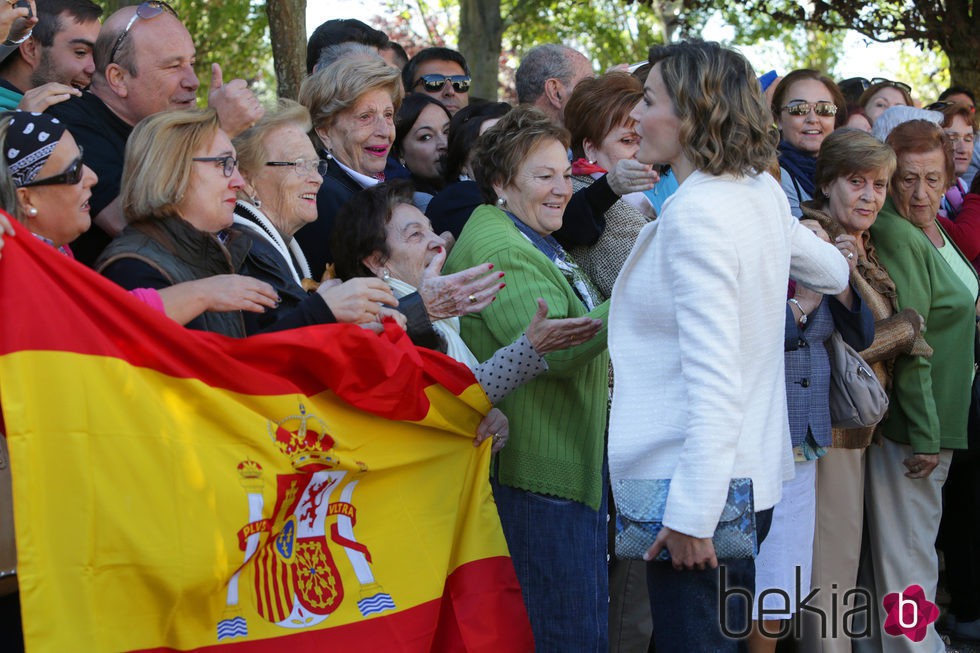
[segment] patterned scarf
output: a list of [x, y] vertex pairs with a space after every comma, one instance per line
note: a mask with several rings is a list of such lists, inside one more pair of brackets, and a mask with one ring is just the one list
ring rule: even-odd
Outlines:
[[17, 188], [34, 180], [53, 152], [66, 130], [62, 123], [46, 114], [17, 111], [3, 114], [11, 117], [3, 145], [4, 156], [12, 179]]
[[602, 302], [601, 294], [591, 280], [565, 251], [553, 236], [542, 236], [536, 232], [513, 214], [508, 211], [506, 213], [512, 220], [520, 231], [531, 243], [557, 266], [579, 299], [588, 311], [592, 310]]

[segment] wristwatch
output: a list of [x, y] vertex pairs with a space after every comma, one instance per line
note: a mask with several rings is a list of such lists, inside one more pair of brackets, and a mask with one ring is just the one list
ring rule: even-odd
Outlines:
[[808, 317], [802, 306], [798, 300], [794, 298], [789, 298], [788, 302], [796, 306], [799, 310], [801, 315], [798, 321], [801, 326], [806, 324], [808, 320]]

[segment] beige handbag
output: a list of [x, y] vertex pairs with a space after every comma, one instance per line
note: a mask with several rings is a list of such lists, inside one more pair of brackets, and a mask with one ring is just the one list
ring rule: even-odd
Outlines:
[[13, 514], [12, 481], [6, 438], [0, 431], [0, 596], [6, 596], [17, 592], [15, 532], [14, 533]]

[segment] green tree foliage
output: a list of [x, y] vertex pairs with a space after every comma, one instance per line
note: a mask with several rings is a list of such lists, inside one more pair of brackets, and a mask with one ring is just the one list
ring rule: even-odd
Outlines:
[[[274, 94], [275, 78], [271, 71], [271, 47], [268, 35], [268, 22], [265, 11], [265, 3], [245, 0], [174, 0], [172, 3], [191, 35], [197, 49], [197, 62], [195, 70], [201, 82], [199, 97], [205, 99], [210, 86], [212, 62], [221, 65], [224, 79], [243, 78], [260, 94]], [[305, 39], [305, 34], [298, 36]]]
[[[974, 0], [945, 0], [941, 2], [898, 0], [874, 0], [870, 2], [856, 2], [852, 0], [814, 0], [805, 4], [794, 0], [740, 0], [721, 4], [714, 0], [682, 0], [685, 16], [700, 16], [704, 13], [720, 9], [724, 12], [733, 11], [732, 6], [743, 16], [751, 17], [750, 24], [764, 18], [782, 25], [834, 32], [851, 29], [877, 42], [908, 41], [926, 50], [938, 47], [947, 55], [952, 82], [980, 90], [980, 69], [977, 65], [977, 53], [980, 49], [980, 11], [975, 11]], [[732, 23], [738, 31], [744, 29], [743, 25]]]

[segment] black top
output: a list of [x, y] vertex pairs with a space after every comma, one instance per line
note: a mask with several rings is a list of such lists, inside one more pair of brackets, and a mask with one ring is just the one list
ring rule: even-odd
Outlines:
[[[99, 177], [98, 183], [93, 187], [90, 201], [91, 215], [96, 216], [119, 195], [125, 147], [128, 138], [133, 128], [117, 116], [97, 97], [89, 91], [84, 91], [80, 97], [73, 97], [64, 102], [51, 106], [46, 112], [64, 123], [79, 145], [84, 148], [84, 161]], [[95, 224], [72, 243], [71, 248], [76, 258], [90, 267], [112, 238]]]
[[450, 231], [457, 240], [462, 230], [473, 211], [485, 202], [476, 181], [458, 181], [449, 185], [435, 195], [430, 202], [425, 212], [432, 224], [433, 230], [436, 234]]
[[334, 219], [339, 211], [362, 187], [339, 166], [331, 157], [326, 175], [317, 195], [317, 208], [318, 216], [316, 220], [302, 227], [295, 236], [307, 258], [314, 280], [321, 280], [327, 264], [334, 261], [330, 250], [330, 241]]

